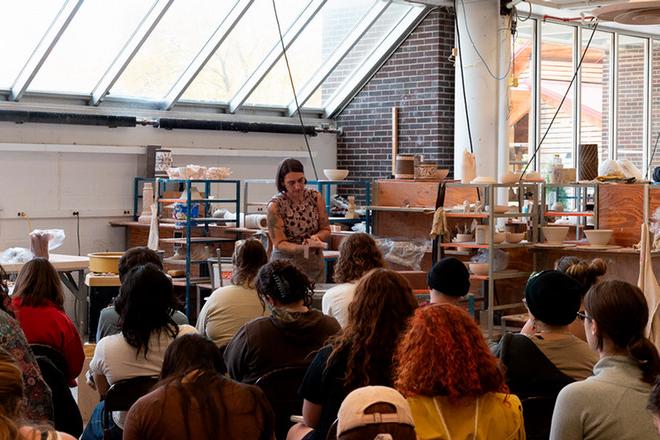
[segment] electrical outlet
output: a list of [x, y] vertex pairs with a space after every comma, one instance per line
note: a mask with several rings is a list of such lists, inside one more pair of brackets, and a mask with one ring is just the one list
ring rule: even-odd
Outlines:
[[77, 216], [77, 217], [80, 215], [79, 211], [73, 211], [72, 214], [73, 216]]
[[21, 217], [22, 218], [27, 217], [27, 214], [23, 211], [18, 211], [17, 213], [17, 217]]

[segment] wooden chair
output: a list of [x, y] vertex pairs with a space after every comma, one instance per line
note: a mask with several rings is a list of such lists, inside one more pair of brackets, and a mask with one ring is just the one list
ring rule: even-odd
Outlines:
[[105, 396], [102, 423], [104, 434], [104, 440], [110, 440], [111, 436], [111, 430], [109, 426], [109, 420], [113, 411], [128, 411], [133, 404], [141, 397], [150, 392], [153, 387], [157, 382], [159, 378], [148, 376], [141, 376], [128, 379], [122, 380], [115, 383], [109, 388]]
[[262, 389], [270, 403], [275, 415], [275, 430], [277, 440], [285, 440], [288, 431], [292, 425], [289, 417], [293, 414], [300, 414], [302, 406], [303, 400], [298, 394], [298, 390], [307, 369], [307, 365], [303, 366], [293, 366], [280, 368], [269, 372], [260, 377], [255, 384]]

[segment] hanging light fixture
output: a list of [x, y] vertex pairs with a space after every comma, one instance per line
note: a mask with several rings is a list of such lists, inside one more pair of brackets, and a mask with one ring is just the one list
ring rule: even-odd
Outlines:
[[651, 25], [660, 24], [660, 1], [656, 0], [629, 0], [628, 2], [615, 4], [598, 8], [591, 12], [601, 21], [610, 21], [627, 25]]

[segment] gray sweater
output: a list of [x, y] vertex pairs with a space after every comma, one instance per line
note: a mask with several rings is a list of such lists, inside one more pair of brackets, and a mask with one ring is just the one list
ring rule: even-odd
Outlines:
[[567, 386], [559, 393], [554, 410], [550, 436], [551, 440], [595, 439], [602, 440], [630, 440], [658, 439], [650, 415], [645, 408], [652, 386], [641, 381], [641, 372], [634, 362], [626, 356], [609, 356], [601, 359], [594, 367], [594, 376]]

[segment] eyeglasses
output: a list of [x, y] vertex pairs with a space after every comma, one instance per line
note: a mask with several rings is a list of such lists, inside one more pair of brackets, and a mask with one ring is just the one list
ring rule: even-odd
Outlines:
[[584, 321], [586, 319], [591, 320], [591, 317], [586, 314], [586, 312], [577, 312], [577, 316], [580, 320]]

